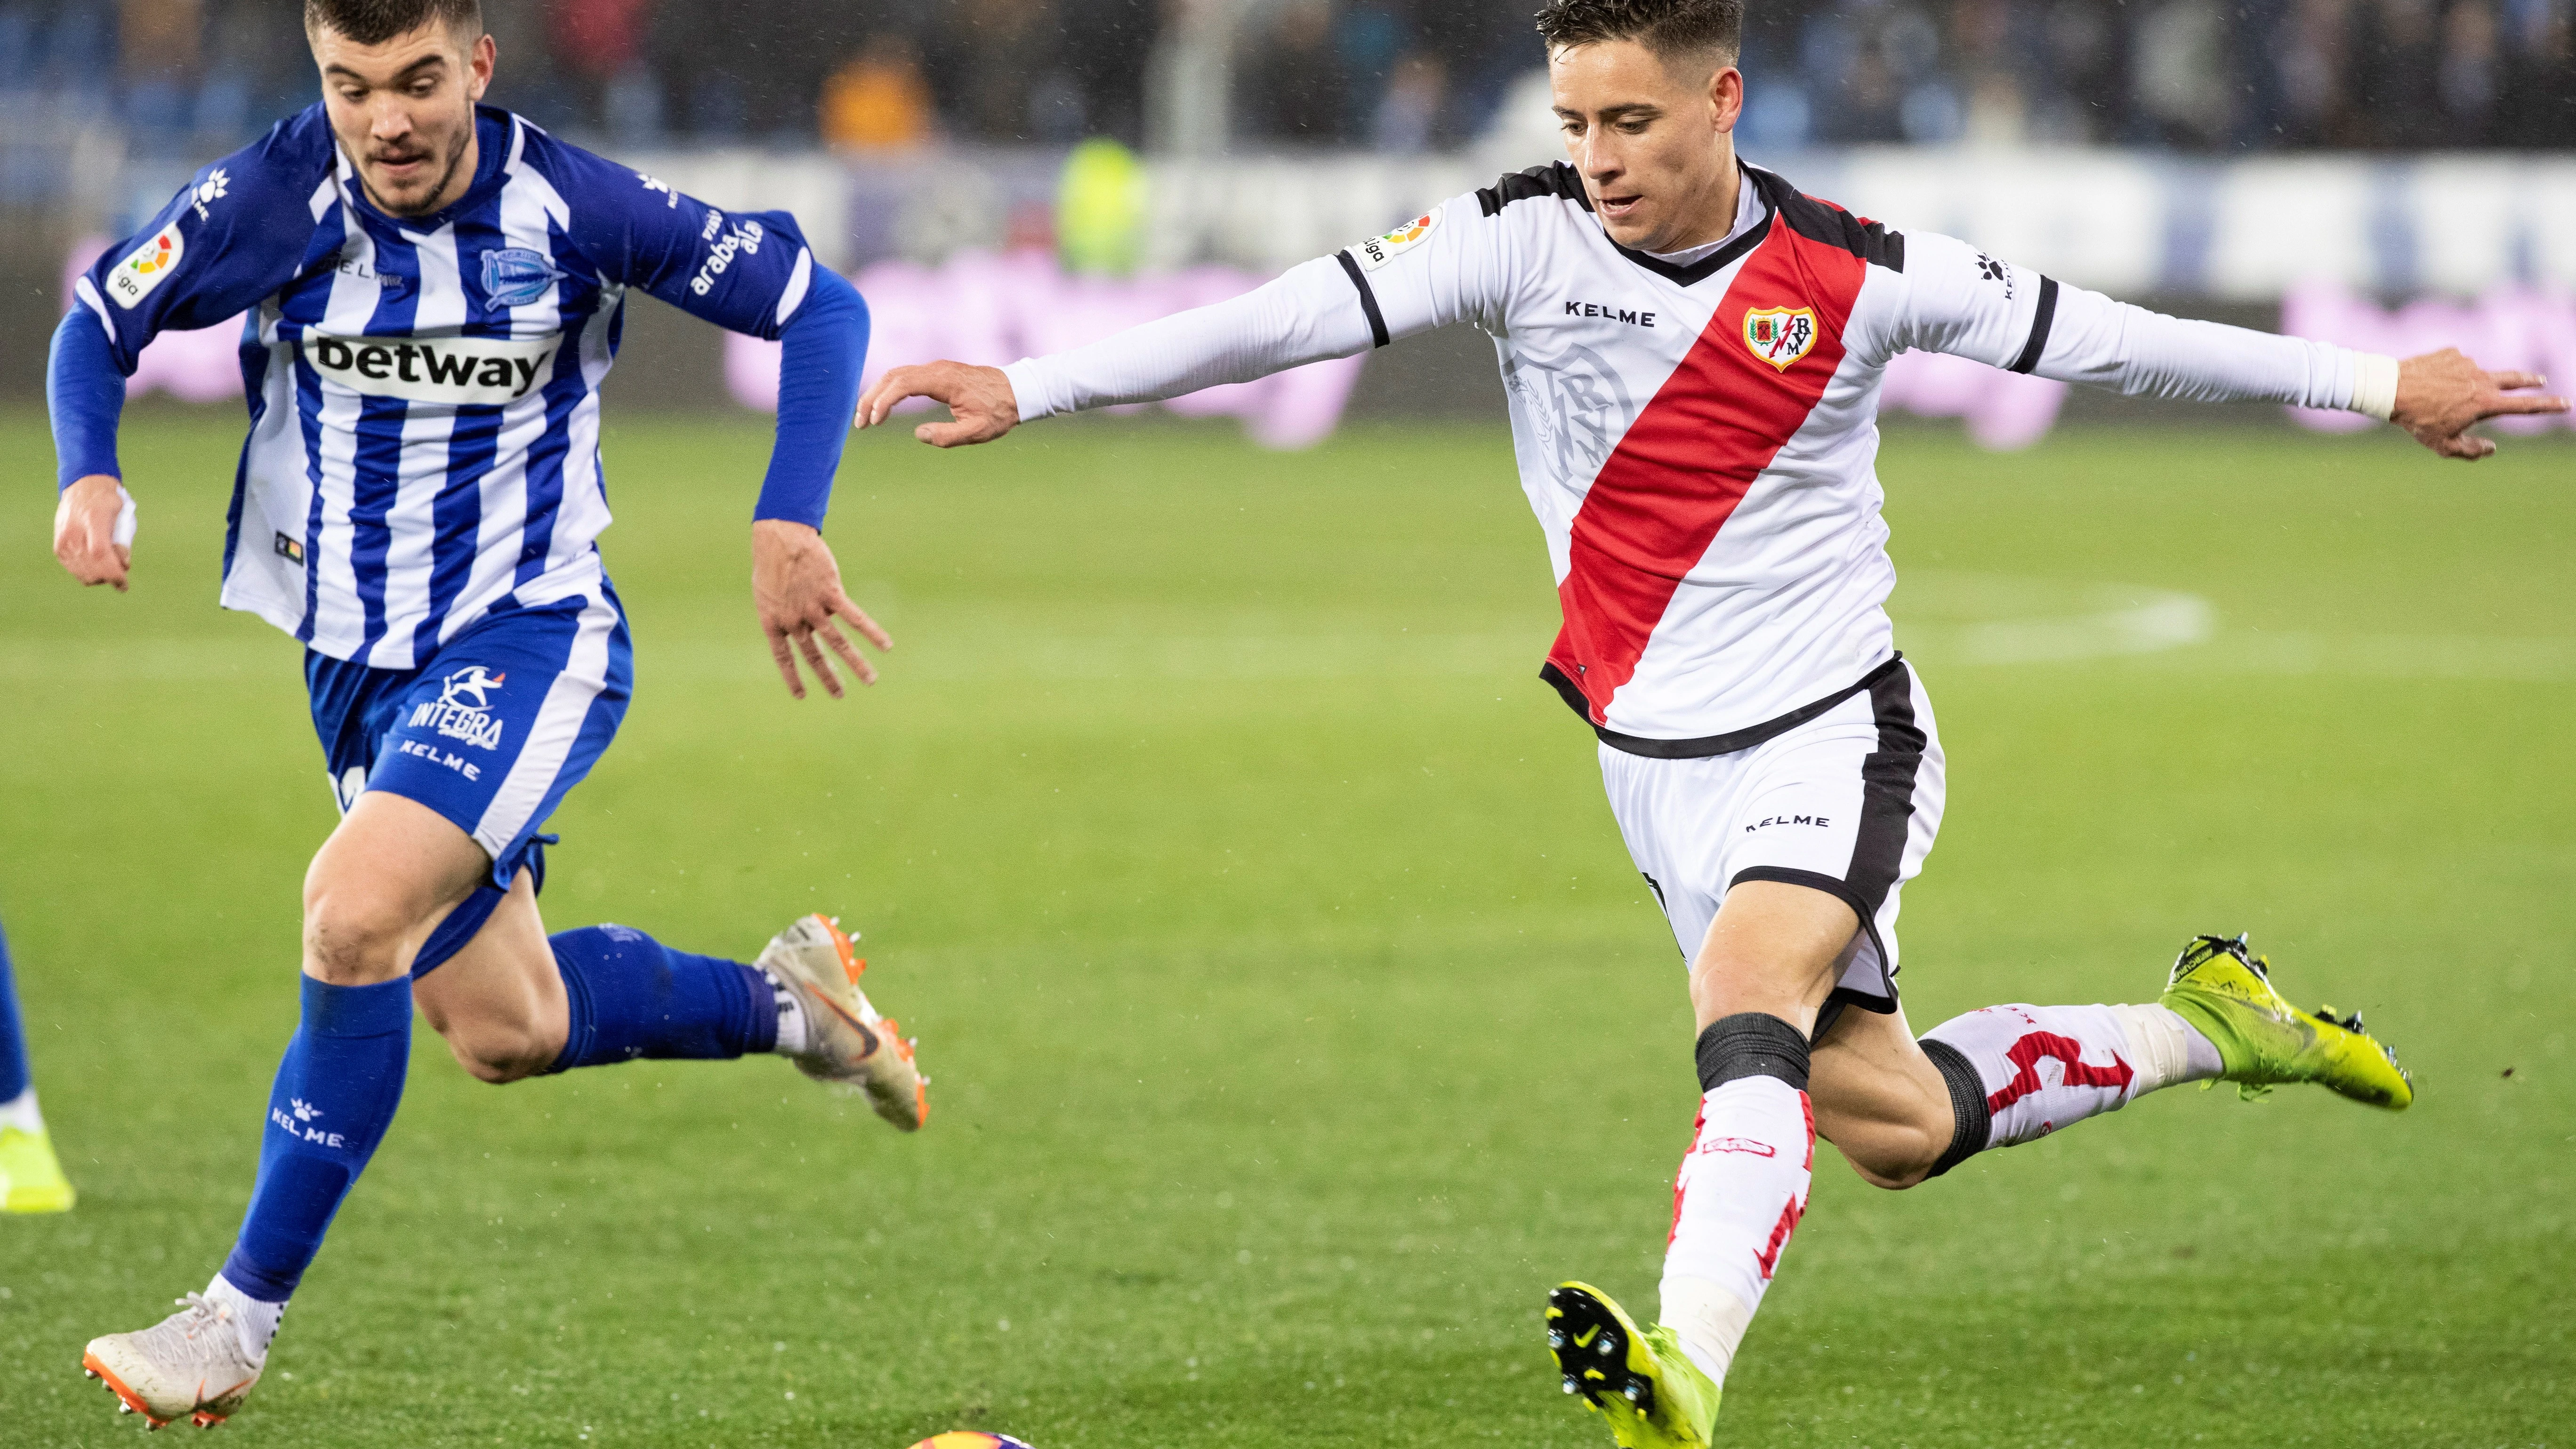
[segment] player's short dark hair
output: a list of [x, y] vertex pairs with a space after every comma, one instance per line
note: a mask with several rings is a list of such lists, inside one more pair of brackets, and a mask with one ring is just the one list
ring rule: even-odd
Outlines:
[[1617, 40], [1635, 40], [1665, 62], [1691, 55], [1713, 55], [1730, 65], [1740, 54], [1744, 0], [1549, 0], [1536, 15], [1536, 27], [1551, 52], [1559, 47]]
[[303, 23], [309, 35], [327, 29], [361, 45], [375, 45], [436, 21], [465, 36], [479, 38], [484, 32], [479, 0], [303, 0]]

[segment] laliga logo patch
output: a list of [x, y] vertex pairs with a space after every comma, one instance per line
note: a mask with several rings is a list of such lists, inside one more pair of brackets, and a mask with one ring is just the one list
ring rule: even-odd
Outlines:
[[491, 673], [485, 666], [473, 665], [452, 672], [443, 679], [441, 698], [416, 706], [407, 724], [413, 728], [425, 728], [487, 751], [499, 748], [504, 722], [488, 714], [488, 695], [502, 686], [507, 676]]
[[543, 254], [527, 248], [503, 248], [483, 253], [481, 280], [489, 305], [494, 308], [513, 308], [532, 304], [542, 298], [565, 274], [554, 268]]
[[107, 276], [108, 289], [120, 306], [131, 310], [176, 269], [184, 255], [184, 238], [175, 219], [154, 236], [143, 243]]
[[1816, 339], [1816, 322], [1811, 308], [1774, 308], [1760, 311], [1749, 311], [1744, 315], [1743, 332], [1746, 345], [1754, 356], [1782, 371], [1809, 352]]
[[1386, 265], [1398, 255], [1422, 243], [1439, 223], [1441, 213], [1435, 209], [1384, 235], [1364, 241], [1352, 249], [1365, 270], [1374, 271]]

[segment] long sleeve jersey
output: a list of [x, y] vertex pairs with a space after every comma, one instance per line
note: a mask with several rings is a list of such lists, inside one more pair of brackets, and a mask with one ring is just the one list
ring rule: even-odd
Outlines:
[[1545, 533], [1564, 621], [1542, 673], [1610, 745], [1679, 758], [1739, 750], [1828, 708], [1895, 652], [1884, 604], [1894, 582], [1875, 464], [1877, 399], [1885, 365], [1909, 348], [1946, 352], [2020, 372], [2167, 397], [2277, 402], [2388, 413], [2396, 364], [2329, 345], [2164, 316], [2057, 282], [1942, 235], [1897, 232], [1799, 192], [1773, 172], [1746, 165], [1735, 231], [1716, 246], [1668, 259], [1618, 246], [1598, 224], [1578, 173], [1562, 162], [1506, 176], [1386, 234], [1293, 269], [1256, 292], [1006, 369], [1024, 418], [1168, 396], [1368, 348], [1448, 323], [1476, 325], [1495, 339], [1523, 487]]
[[488, 106], [477, 112], [478, 168], [465, 194], [433, 216], [391, 217], [370, 202], [317, 104], [199, 174], [135, 237], [109, 251], [76, 285], [77, 304], [58, 332], [49, 378], [63, 481], [116, 472], [116, 410], [140, 352], [161, 330], [209, 327], [246, 312], [240, 352], [251, 426], [239, 464], [224, 553], [222, 604], [258, 613], [322, 654], [387, 669], [413, 668], [472, 620], [498, 607], [541, 604], [597, 590], [605, 579], [594, 542], [610, 521], [600, 454], [601, 387], [616, 356], [627, 292], [637, 288], [722, 327], [785, 342], [793, 378], [782, 390], [779, 445], [756, 514], [819, 525], [851, 416], [866, 339], [866, 309], [847, 283], [816, 263], [792, 217], [780, 212], [727, 214]]

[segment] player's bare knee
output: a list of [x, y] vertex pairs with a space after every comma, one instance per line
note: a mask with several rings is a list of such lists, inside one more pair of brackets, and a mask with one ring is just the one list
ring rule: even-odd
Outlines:
[[403, 939], [413, 924], [398, 905], [376, 892], [308, 882], [303, 930], [305, 972], [329, 984], [343, 986], [371, 985], [401, 976], [400, 958]]

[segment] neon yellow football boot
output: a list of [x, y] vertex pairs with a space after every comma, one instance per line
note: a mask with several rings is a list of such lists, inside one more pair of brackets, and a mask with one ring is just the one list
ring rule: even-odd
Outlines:
[[63, 1173], [47, 1134], [41, 1131], [32, 1133], [13, 1127], [0, 1127], [0, 1212], [33, 1214], [69, 1211], [77, 1196]]
[[2329, 1005], [2312, 1013], [2297, 1009], [2269, 982], [2267, 958], [2251, 954], [2244, 936], [2231, 939], [2205, 934], [2188, 942], [2176, 962], [2160, 1001], [2198, 1029], [2217, 1047], [2225, 1067], [2221, 1079], [2238, 1083], [2242, 1094], [2251, 1100], [2280, 1083], [2314, 1082], [2353, 1100], [2392, 1110], [2405, 1110], [2414, 1098], [2410, 1075], [2398, 1064], [2393, 1050], [2367, 1034], [2359, 1014], [2339, 1018]]
[[1549, 1345], [1562, 1372], [1564, 1392], [1582, 1396], [1588, 1408], [1603, 1415], [1621, 1449], [1703, 1449], [1710, 1444], [1722, 1390], [1683, 1353], [1671, 1327], [1642, 1331], [1605, 1293], [1581, 1282], [1566, 1282], [1550, 1292], [1545, 1316]]

